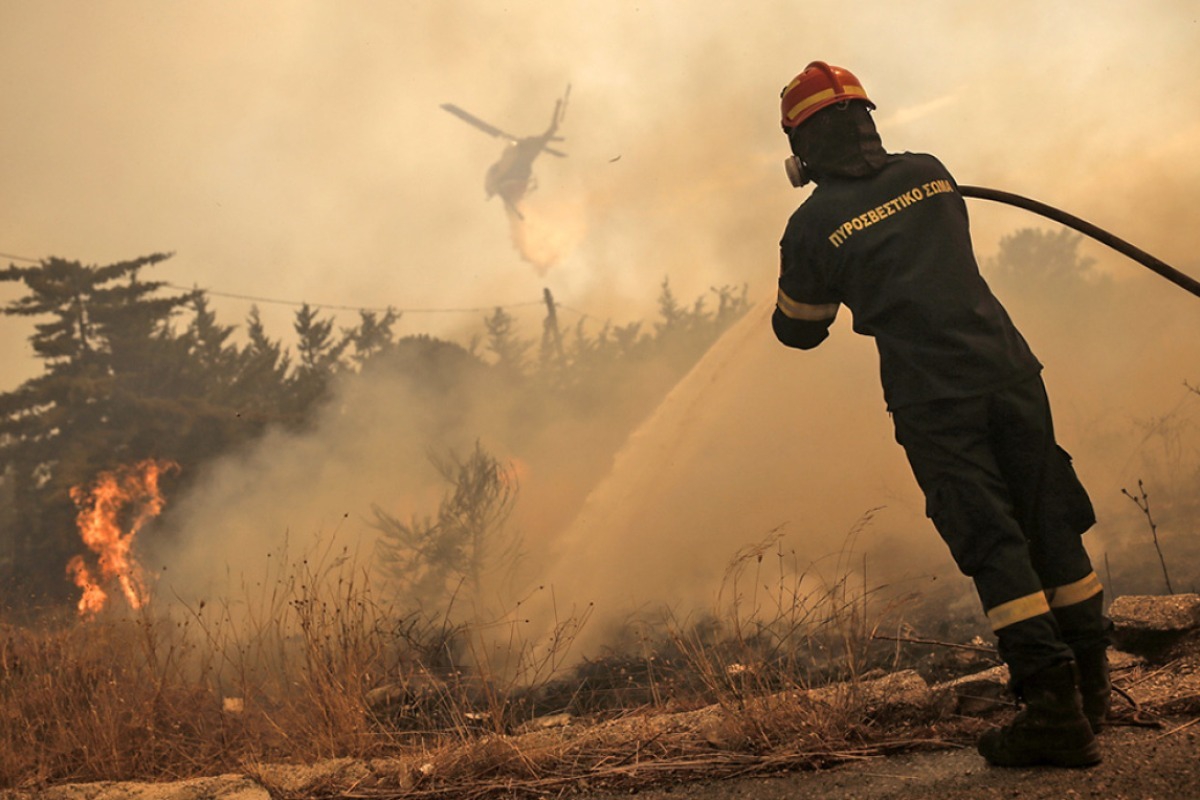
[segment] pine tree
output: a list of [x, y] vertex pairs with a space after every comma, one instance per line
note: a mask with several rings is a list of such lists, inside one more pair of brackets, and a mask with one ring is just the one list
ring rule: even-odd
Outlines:
[[11, 546], [13, 571], [35, 579], [40, 571], [60, 574], [67, 555], [75, 549], [74, 510], [68, 489], [91, 479], [100, 471], [138, 458], [156, 456], [145, 434], [162, 415], [163, 376], [154, 374], [155, 365], [174, 357], [178, 347], [170, 335], [169, 322], [171, 315], [197, 296], [193, 293], [163, 297], [153, 296], [164, 284], [139, 280], [139, 272], [170, 257], [166, 254], [155, 254], [104, 266], [88, 266], [54, 257], [29, 267], [11, 265], [0, 273], [0, 281], [24, 283], [27, 293], [1, 310], [6, 315], [50, 318], [37, 324], [30, 339], [35, 353], [45, 364], [45, 372], [0, 397], [0, 473], [10, 477], [15, 504]]
[[658, 303], [661, 322], [657, 323], [656, 327], [660, 335], [668, 331], [673, 331], [681, 327], [686, 318], [686, 312], [679, 304], [669, 284], [669, 278], [664, 278], [660, 288]]
[[353, 347], [351, 359], [360, 370], [366, 362], [385, 351], [394, 344], [393, 326], [400, 318], [400, 313], [389, 307], [381, 316], [376, 311], [360, 310], [360, 322], [357, 328], [343, 329], [343, 335]]
[[188, 363], [196, 377], [202, 377], [208, 388], [208, 394], [227, 400], [234, 398], [238, 367], [239, 353], [236, 347], [227, 342], [236, 328], [217, 323], [215, 313], [210, 309], [207, 297], [201, 294], [192, 299], [193, 317], [181, 340], [188, 353]]
[[402, 598], [416, 607], [436, 615], [448, 613], [460, 588], [465, 588], [471, 599], [477, 599], [488, 571], [503, 572], [512, 568], [520, 552], [520, 537], [505, 527], [518, 493], [517, 477], [510, 467], [500, 462], [476, 442], [473, 452], [464, 459], [452, 453], [446, 458], [431, 457], [433, 465], [450, 487], [440, 503], [436, 516], [414, 516], [406, 523], [375, 505], [375, 527], [382, 533], [376, 544], [379, 570], [395, 587]]
[[243, 419], [257, 430], [261, 430], [268, 422], [281, 421], [297, 424], [298, 418], [284, 418], [284, 409], [286, 402], [288, 375], [291, 368], [291, 359], [278, 340], [272, 340], [267, 336], [258, 308], [253, 306], [247, 319], [247, 332], [248, 342], [238, 355], [234, 389]]
[[517, 332], [515, 318], [500, 307], [496, 307], [492, 315], [483, 320], [487, 334], [487, 349], [494, 355], [496, 367], [512, 376], [521, 376], [525, 369], [526, 354], [532, 345], [530, 341], [520, 338]]

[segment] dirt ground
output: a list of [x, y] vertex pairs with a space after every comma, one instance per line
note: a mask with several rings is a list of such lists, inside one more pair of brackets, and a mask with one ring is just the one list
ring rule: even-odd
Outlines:
[[[1100, 734], [1103, 763], [1087, 769], [1035, 768], [991, 768], [968, 743], [956, 749], [906, 753], [862, 760], [819, 771], [799, 771], [765, 776], [666, 786], [638, 793], [645, 800], [664, 800], [682, 797], [692, 800], [779, 800], [797, 798], [808, 800], [952, 800], [1003, 798], [1059, 800], [1066, 798], [1103, 798], [1107, 800], [1200, 800], [1200, 632], [1195, 631], [1169, 647], [1148, 648], [1149, 660], [1110, 654], [1114, 683], [1123, 693], [1114, 697], [1114, 722]], [[580, 795], [588, 800], [613, 800], [626, 794], [600, 793]], [[1127, 635], [1129, 645], [1143, 645], [1148, 642]], [[1000, 724], [1006, 717], [996, 714], [988, 719]]]
[[[1103, 798], [1107, 800], [1197, 800], [1200, 796], [1200, 718], [1162, 718], [1163, 728], [1120, 727], [1105, 731], [1100, 738], [1105, 760], [1098, 766], [1080, 770], [1047, 768], [1011, 769], [989, 767], [971, 748], [937, 752], [918, 753], [871, 759], [817, 772], [793, 772], [771, 776], [685, 784], [638, 792], [641, 800], [737, 800], [750, 797], [759, 800], [899, 800], [1012, 798], [1058, 800], [1065, 798]], [[577, 794], [587, 800], [615, 800], [630, 793]]]
[[[1088, 769], [1032, 768], [991, 768], [971, 746], [866, 759], [815, 772], [798, 771], [768, 776], [686, 784], [641, 791], [638, 795], [646, 800], [664, 800], [682, 797], [692, 800], [779, 800], [797, 798], [808, 800], [942, 800], [1009, 798], [1060, 800], [1064, 798], [1103, 798], [1107, 800], [1200, 800], [1200, 634], [1194, 632], [1172, 646], [1159, 649], [1150, 661], [1115, 659], [1114, 684], [1124, 690], [1125, 697], [1114, 696], [1115, 723], [1100, 734], [1103, 763]], [[588, 800], [613, 800], [626, 794], [600, 793], [581, 795]], [[1135, 715], [1129, 697], [1141, 708]], [[1002, 716], [991, 718], [997, 723], [1005, 721]]]

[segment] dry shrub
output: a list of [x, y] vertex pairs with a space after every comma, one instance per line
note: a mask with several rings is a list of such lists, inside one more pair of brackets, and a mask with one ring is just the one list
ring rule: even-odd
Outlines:
[[895, 651], [874, 642], [874, 633], [897, 616], [913, 597], [889, 597], [886, 588], [868, 584], [865, 559], [857, 573], [851, 570], [855, 541], [873, 519], [873, 510], [866, 512], [850, 532], [827, 577], [818, 563], [801, 565], [797, 551], [785, 549], [782, 533], [775, 531], [756, 544], [741, 549], [729, 563], [714, 609], [697, 621], [672, 622], [669, 637], [706, 688], [705, 700], [740, 709], [748, 698], [839, 681], [854, 681], [876, 670], [897, 667]]
[[481, 733], [505, 731], [521, 721], [522, 706], [511, 701], [516, 693], [553, 674], [582, 619], [563, 620], [550, 646], [536, 646], [515, 636], [497, 641], [497, 622], [488, 631], [399, 609], [375, 596], [365, 574], [347, 553], [323, 552], [295, 562], [279, 553], [273, 574], [252, 585], [243, 585], [238, 601], [151, 606], [139, 612], [109, 610], [88, 621], [65, 615], [41, 620], [35, 627], [0, 626], [0, 788], [89, 780], [165, 779], [216, 774], [270, 761], [307, 762], [338, 757], [371, 758], [444, 743], [476, 740]]
[[11, 786], [116, 775], [169, 777], [190, 774], [228, 763], [243, 726], [222, 713], [220, 702], [205, 685], [186, 679], [184, 673], [190, 647], [186, 630], [144, 617], [103, 619], [87, 625], [63, 620], [48, 622], [38, 631], [5, 626], [0, 668], [0, 785]]
[[[0, 787], [35, 787], [68, 781], [181, 778], [238, 771], [251, 773], [280, 797], [336, 796], [349, 780], [364, 797], [417, 787], [430, 796], [468, 797], [519, 789], [535, 795], [586, 778], [617, 786], [637, 787], [667, 775], [676, 778], [822, 764], [876, 751], [881, 731], [870, 729], [867, 707], [851, 692], [815, 696], [806, 689], [833, 680], [866, 677], [884, 657], [872, 650], [871, 633], [892, 608], [872, 600], [865, 577], [825, 582], [800, 569], [775, 534], [734, 558], [713, 613], [695, 622], [637, 629], [637, 651], [595, 661], [567, 662], [569, 646], [587, 617], [562, 619], [548, 642], [522, 641], [515, 618], [468, 626], [399, 611], [379, 598], [350, 554], [325, 552], [297, 561], [275, 558], [275, 574], [243, 590], [238, 602], [184, 604], [122, 616], [111, 611], [89, 622], [72, 619], [45, 620], [38, 629], [5, 627], [0, 645]], [[552, 728], [524, 725], [537, 715], [571, 710], [574, 724]]]

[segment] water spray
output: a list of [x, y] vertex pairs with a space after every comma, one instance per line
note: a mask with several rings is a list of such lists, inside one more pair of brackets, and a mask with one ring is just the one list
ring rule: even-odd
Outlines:
[[1030, 211], [1069, 227], [1106, 245], [1128, 257], [1196, 296], [1200, 298], [1200, 282], [1120, 238], [1086, 221], [1046, 204], [1018, 195], [1003, 191], [977, 186], [959, 185], [959, 190], [963, 196], [1004, 203]]

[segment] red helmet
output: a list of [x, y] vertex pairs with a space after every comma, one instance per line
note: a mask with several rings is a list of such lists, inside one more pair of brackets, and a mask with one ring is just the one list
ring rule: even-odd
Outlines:
[[833, 104], [850, 100], [864, 101], [871, 109], [875, 108], [858, 79], [848, 70], [819, 61], [813, 61], [785, 87], [781, 94], [782, 124], [785, 130], [799, 125], [819, 110]]

